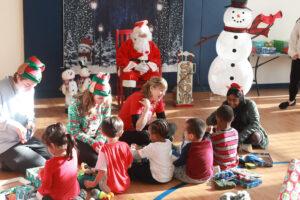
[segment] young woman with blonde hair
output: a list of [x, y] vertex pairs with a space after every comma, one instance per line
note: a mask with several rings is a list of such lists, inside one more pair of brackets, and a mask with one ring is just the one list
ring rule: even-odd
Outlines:
[[[166, 119], [163, 98], [165, 95], [168, 86], [166, 80], [163, 78], [158, 76], [154, 76], [144, 84], [141, 90], [136, 92], [129, 96], [123, 105], [119, 114], [119, 117], [123, 120], [124, 124], [124, 132], [120, 140], [128, 143], [129, 145], [133, 143], [140, 145], [146, 145], [150, 143], [150, 140], [148, 132], [148, 125], [152, 122], [152, 118], [155, 112], [158, 119]], [[175, 132], [177, 128], [175, 124], [169, 124], [168, 138], [171, 139]]]

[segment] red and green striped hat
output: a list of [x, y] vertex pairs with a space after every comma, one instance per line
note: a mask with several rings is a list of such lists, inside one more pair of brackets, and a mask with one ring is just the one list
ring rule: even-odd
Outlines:
[[44, 71], [45, 67], [45, 66], [39, 59], [34, 56], [31, 57], [25, 60], [25, 63], [19, 67], [18, 72], [21, 76], [28, 79], [33, 81], [37, 83], [40, 83], [42, 78], [42, 72]]
[[91, 93], [102, 96], [109, 96], [111, 93], [111, 89], [109, 84], [110, 74], [108, 73], [104, 73], [100, 72], [93, 77], [91, 82], [89, 86], [88, 85], [88, 89]]

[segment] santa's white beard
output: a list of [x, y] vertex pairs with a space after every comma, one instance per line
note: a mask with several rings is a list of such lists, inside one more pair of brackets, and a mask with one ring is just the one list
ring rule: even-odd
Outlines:
[[148, 52], [150, 51], [149, 42], [147, 38], [142, 38], [138, 37], [134, 42], [134, 49], [139, 52], [142, 53], [148, 51]]

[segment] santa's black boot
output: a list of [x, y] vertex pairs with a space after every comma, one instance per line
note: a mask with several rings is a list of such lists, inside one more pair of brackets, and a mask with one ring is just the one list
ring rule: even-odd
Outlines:
[[133, 88], [131, 87], [123, 87], [124, 100], [126, 100], [133, 92]]

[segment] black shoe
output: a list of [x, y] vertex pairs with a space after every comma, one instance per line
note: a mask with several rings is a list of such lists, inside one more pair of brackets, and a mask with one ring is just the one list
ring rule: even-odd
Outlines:
[[289, 104], [288, 100], [287, 102], [284, 102], [279, 105], [280, 110], [281, 109], [286, 109], [288, 106], [292, 106], [296, 105], [296, 100], [294, 100], [292, 104]]

